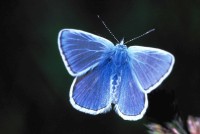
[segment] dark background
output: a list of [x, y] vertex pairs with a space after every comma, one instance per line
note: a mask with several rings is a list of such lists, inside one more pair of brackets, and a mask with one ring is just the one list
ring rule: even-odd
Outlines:
[[[59, 0], [55, 1], [51, 0], [1, 0], [0, 3], [0, 93], [0, 134], [69, 134], [102, 133], [119, 134], [123, 133], [128, 134], [141, 134], [146, 133], [147, 129], [144, 125], [151, 121], [160, 122], [161, 123], [172, 120], [177, 114], [185, 119], [189, 115], [200, 116], [200, 30], [200, 2], [197, 0], [125, 0], [84, 0], [80, 1], [74, 0]], [[99, 35], [108, 39], [115, 43], [116, 42], [102, 24], [96, 15], [100, 15], [114, 34], [120, 40], [124, 37], [126, 41], [155, 27], [156, 31], [130, 43], [128, 45], [137, 45], [160, 48], [170, 52], [175, 56], [176, 60], [174, 68], [170, 76], [154, 91], [148, 95], [149, 101], [149, 107], [143, 119], [136, 121], [126, 121], [120, 118], [113, 110], [106, 114], [95, 116], [82, 113], [74, 109], [69, 102], [69, 89], [73, 79], [68, 73], [65, 68], [57, 47], [57, 36], [59, 31], [64, 28], [70, 28], [79, 29]]]

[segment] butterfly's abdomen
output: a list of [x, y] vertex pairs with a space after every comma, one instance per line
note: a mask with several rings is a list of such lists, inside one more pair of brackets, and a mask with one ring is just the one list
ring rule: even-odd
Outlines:
[[118, 93], [120, 92], [117, 92], [118, 87], [120, 82], [121, 82], [121, 79], [120, 74], [114, 74], [111, 78], [111, 89], [112, 103], [115, 104], [116, 104], [118, 100], [119, 94]]

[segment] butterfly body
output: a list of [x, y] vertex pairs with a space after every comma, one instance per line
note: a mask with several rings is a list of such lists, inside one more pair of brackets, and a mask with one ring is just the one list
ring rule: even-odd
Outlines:
[[127, 49], [126, 45], [118, 44], [117, 44], [115, 48], [114, 53], [112, 56], [112, 60], [113, 64], [114, 64], [119, 67], [122, 66], [127, 63], [128, 57]]
[[70, 89], [70, 101], [73, 107], [80, 111], [94, 115], [107, 112], [111, 109], [111, 104], [114, 104], [114, 108], [117, 114], [126, 120], [137, 120], [142, 118], [148, 106], [147, 94], [159, 86], [166, 77], [170, 74], [175, 60], [172, 54], [163, 50], [155, 48], [136, 46], [126, 47], [123, 40], [116, 45], [104, 38], [84, 31], [72, 29], [64, 29], [60, 31], [58, 38], [58, 43], [61, 56], [68, 71], [71, 75], [75, 77]]

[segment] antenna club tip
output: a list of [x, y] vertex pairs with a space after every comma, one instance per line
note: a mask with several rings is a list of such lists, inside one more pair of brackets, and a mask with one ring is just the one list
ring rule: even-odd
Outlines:
[[144, 34], [147, 34], [151, 32], [155, 31], [155, 29], [152, 29], [148, 31]]

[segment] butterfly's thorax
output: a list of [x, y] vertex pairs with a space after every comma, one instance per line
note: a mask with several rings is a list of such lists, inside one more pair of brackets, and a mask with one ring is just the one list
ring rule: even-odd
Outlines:
[[111, 59], [114, 65], [118, 68], [122, 66], [126, 63], [128, 59], [127, 60], [128, 56], [127, 51], [127, 46], [122, 44], [117, 44], [114, 51], [112, 56]]

